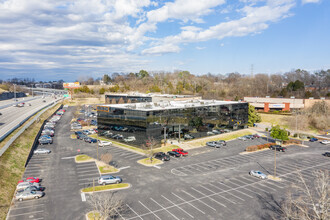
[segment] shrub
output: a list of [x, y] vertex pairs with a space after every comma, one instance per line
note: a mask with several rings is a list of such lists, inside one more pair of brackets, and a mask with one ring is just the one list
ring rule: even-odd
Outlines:
[[259, 145], [248, 146], [245, 150], [245, 151], [250, 152], [256, 151], [259, 150], [268, 148], [272, 145], [276, 145], [273, 143], [269, 143], [265, 144]]
[[300, 144], [303, 142], [299, 140], [289, 139], [291, 140], [287, 140], [283, 141], [283, 144]]

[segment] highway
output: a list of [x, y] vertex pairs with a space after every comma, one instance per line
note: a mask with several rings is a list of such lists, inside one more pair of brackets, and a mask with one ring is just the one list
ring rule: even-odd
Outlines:
[[[33, 113], [54, 101], [56, 101], [57, 100], [48, 96], [43, 99], [39, 98], [29, 101], [25, 101], [29, 99], [30, 98], [25, 98], [25, 99], [24, 102], [26, 103], [24, 107], [15, 107], [11, 105], [8, 107], [1, 109], [0, 111], [2, 115], [0, 115], [0, 137], [1, 137], [6, 133], [17, 125]], [[0, 101], [0, 106], [2, 106], [9, 103], [2, 103], [8, 101]], [[27, 105], [27, 103], [31, 103], [31, 106]], [[47, 100], [44, 103], [43, 100]], [[12, 103], [16, 103], [14, 102], [12, 100]]]

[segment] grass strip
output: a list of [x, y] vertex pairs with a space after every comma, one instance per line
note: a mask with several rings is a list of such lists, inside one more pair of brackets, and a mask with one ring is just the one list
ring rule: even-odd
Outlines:
[[115, 189], [126, 188], [130, 186], [128, 183], [120, 183], [118, 184], [102, 185], [97, 186], [93, 187], [90, 187], [82, 189], [82, 192], [91, 192], [95, 191], [93, 192], [108, 190]]
[[88, 135], [91, 137], [99, 140], [112, 142], [113, 144], [124, 147], [125, 148], [126, 148], [139, 152], [146, 154], [147, 152], [145, 150], [135, 147], [125, 144], [115, 141], [111, 139], [103, 138], [105, 137], [100, 137], [96, 134], [91, 134], [93, 135]]
[[[25, 170], [24, 166], [31, 149], [33, 143], [35, 138], [39, 131], [44, 121], [50, 116], [55, 113], [55, 109], [56, 111], [61, 104], [58, 104], [48, 110], [40, 116], [40, 120], [35, 122], [19, 136], [0, 158], [0, 210], [0, 219], [5, 219], [8, 211], [16, 188], [17, 182], [21, 179], [23, 174]], [[17, 129], [2, 142], [1, 145], [10, 140], [10, 138], [20, 129]], [[22, 125], [23, 126], [35, 117], [34, 116]]]
[[112, 173], [120, 171], [118, 169], [114, 167], [109, 165], [104, 165], [106, 166], [98, 166], [98, 168], [101, 174]]
[[81, 154], [82, 155], [77, 155], [75, 158], [76, 162], [82, 162], [86, 161], [95, 160], [95, 159], [87, 155]]
[[101, 216], [99, 212], [95, 211], [96, 212], [92, 211], [88, 213], [87, 216], [88, 220], [100, 220], [101, 218]]

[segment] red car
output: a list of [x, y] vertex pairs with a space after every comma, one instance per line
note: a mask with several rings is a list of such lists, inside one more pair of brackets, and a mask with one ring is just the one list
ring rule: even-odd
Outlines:
[[176, 152], [183, 156], [188, 156], [188, 152], [183, 150], [184, 149], [178, 148], [176, 149], [172, 149], [172, 151]]
[[19, 181], [18, 183], [25, 182], [35, 183], [39, 183], [40, 181], [40, 179], [36, 177], [26, 177], [28, 178]]

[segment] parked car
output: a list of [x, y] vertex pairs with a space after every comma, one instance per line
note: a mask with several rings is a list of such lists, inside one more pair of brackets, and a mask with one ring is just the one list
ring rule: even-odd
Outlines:
[[330, 140], [324, 140], [320, 142], [320, 143], [325, 145], [330, 144]]
[[309, 141], [311, 142], [315, 142], [319, 140], [318, 139], [313, 137], [312, 139], [311, 137]]
[[86, 137], [85, 139], [84, 137], [84, 141], [90, 143], [96, 143], [97, 141], [98, 140], [90, 137]]
[[169, 151], [166, 153], [170, 156], [177, 157], [181, 157], [181, 154], [177, 152], [173, 151]]
[[37, 177], [28, 177], [24, 179], [19, 181], [18, 183], [25, 182], [35, 183], [39, 183], [41, 180]]
[[47, 154], [51, 153], [51, 151], [47, 149], [43, 148], [38, 148], [40, 149], [34, 150], [34, 154], [38, 154], [36, 155], [43, 154]]
[[196, 138], [195, 137], [189, 134], [185, 134], [184, 137], [185, 140], [192, 139]]
[[323, 155], [323, 156], [330, 157], [330, 152], [325, 152]]
[[244, 137], [249, 140], [253, 140], [254, 138], [254, 136], [252, 135], [245, 135]]
[[111, 137], [114, 139], [118, 139], [116, 140], [120, 139], [123, 139], [123, 135], [119, 134], [116, 134]]
[[178, 148], [176, 149], [172, 149], [172, 151], [176, 152], [184, 156], [188, 156], [188, 152], [183, 150], [184, 149]]
[[40, 145], [41, 144], [52, 144], [52, 138], [50, 136], [44, 135], [42, 136], [38, 139]]
[[253, 137], [256, 138], [260, 138], [262, 137], [258, 134], [254, 134]]
[[260, 171], [251, 170], [249, 173], [250, 175], [261, 179], [267, 179], [267, 175], [263, 173]]
[[163, 161], [169, 161], [170, 160], [170, 156], [165, 154], [164, 152], [158, 152], [154, 154], [154, 157], [157, 159], [159, 159]]
[[55, 124], [53, 123], [51, 123], [47, 122], [44, 127], [55, 128]]
[[285, 152], [286, 150], [286, 148], [279, 145], [271, 145], [269, 148], [269, 149], [278, 151]]
[[244, 136], [240, 136], [242, 137], [239, 137], [236, 139], [246, 141], [249, 140]]
[[226, 144], [226, 141], [222, 140], [218, 140], [217, 143], [221, 144], [222, 146], [226, 146], [227, 142]]
[[208, 130], [207, 135], [214, 135], [214, 133], [210, 131], [209, 132]]
[[22, 188], [16, 191], [18, 192], [15, 193], [21, 193], [25, 191], [44, 191], [45, 189], [45, 187], [41, 187], [38, 183], [38, 186], [30, 184], [30, 185], [25, 188]]
[[21, 193], [19, 193], [15, 195], [15, 199], [19, 201], [27, 200], [32, 199], [38, 199], [44, 196], [45, 194], [44, 192], [38, 191], [24, 191]]
[[221, 134], [221, 131], [218, 129], [214, 129], [213, 128], [212, 133], [217, 134]]
[[77, 134], [77, 139], [84, 140], [86, 138], [88, 138], [88, 136], [82, 133], [80, 134], [81, 133]]
[[107, 146], [111, 146], [112, 144], [112, 142], [106, 141], [100, 141], [99, 139], [98, 144], [98, 145], [102, 147]]
[[117, 184], [122, 182], [122, 179], [118, 176], [115, 177], [111, 175], [105, 175], [100, 177], [99, 176], [98, 182], [100, 185], [113, 184]]
[[44, 129], [44, 131], [43, 129], [41, 135], [46, 135], [52, 137], [54, 136], [55, 132], [52, 130], [48, 129]]
[[25, 181], [23, 182], [18, 183], [17, 188], [16, 186], [16, 190], [21, 190], [26, 188], [32, 186], [40, 187], [40, 184], [38, 183], [33, 183]]
[[124, 138], [125, 143], [126, 142], [131, 142], [136, 140], [135, 136], [130, 136], [126, 138]]
[[209, 141], [211, 142], [207, 142], [206, 145], [210, 147], [219, 148], [222, 146], [224, 146], [216, 141]]

